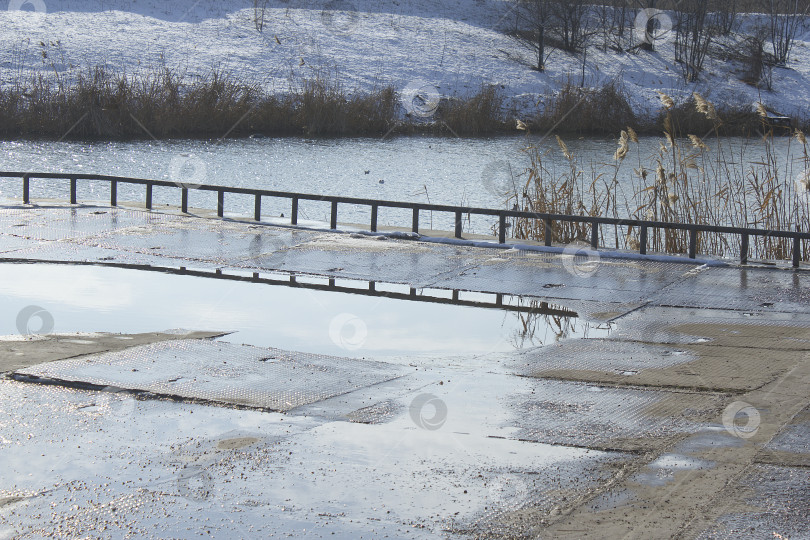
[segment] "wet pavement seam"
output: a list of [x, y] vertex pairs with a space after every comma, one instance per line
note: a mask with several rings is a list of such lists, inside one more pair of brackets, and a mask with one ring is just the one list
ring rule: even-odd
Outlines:
[[542, 375], [538, 376], [523, 374], [514, 374], [515, 376], [534, 380], [545, 380], [565, 382], [578, 382], [597, 385], [601, 387], [631, 390], [635, 389], [642, 390], [661, 389], [659, 390], [680, 394], [692, 394], [706, 396], [714, 396], [719, 398], [728, 397], [737, 394], [741, 394], [747, 392], [734, 389], [726, 389], [720, 388], [702, 389], [692, 386], [683, 386], [660, 384], [653, 384], [625, 383], [610, 381], [601, 381], [595, 382], [588, 379], [578, 379], [575, 377], [568, 377], [549, 375]]
[[608, 323], [620, 322], [620, 318], [621, 319], [636, 312], [641, 310], [650, 305], [650, 301], [645, 301], [639, 305], [634, 307], [623, 313], [617, 315], [611, 318], [606, 321]]

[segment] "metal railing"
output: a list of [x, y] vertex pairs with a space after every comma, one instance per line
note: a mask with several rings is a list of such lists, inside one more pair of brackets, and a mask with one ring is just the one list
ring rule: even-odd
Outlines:
[[101, 181], [110, 183], [110, 206], [117, 206], [118, 184], [145, 185], [145, 208], [152, 210], [154, 186], [176, 188], [181, 190], [181, 212], [188, 213], [188, 190], [217, 192], [217, 216], [224, 217], [225, 194], [254, 195], [254, 220], [261, 221], [262, 201], [264, 197], [291, 199], [290, 225], [297, 225], [299, 204], [303, 200], [331, 202], [330, 229], [337, 229], [339, 204], [367, 206], [371, 209], [370, 232], [378, 232], [378, 208], [412, 209], [412, 232], [419, 233], [420, 211], [453, 213], [455, 217], [455, 238], [462, 238], [462, 219], [465, 214], [498, 217], [498, 243], [506, 244], [507, 218], [520, 218], [540, 220], [544, 221], [544, 244], [551, 247], [554, 222], [586, 223], [591, 225], [590, 245], [595, 250], [599, 248], [600, 225], [637, 227], [639, 231], [639, 254], [646, 255], [649, 229], [681, 230], [689, 232], [688, 258], [696, 259], [699, 232], [740, 235], [740, 262], [745, 265], [748, 261], [750, 236], [758, 236], [793, 239], [792, 250], [792, 266], [798, 268], [802, 259], [802, 240], [810, 240], [810, 233], [737, 227], [674, 223], [642, 220], [540, 213], [516, 210], [505, 210], [412, 202], [403, 202], [325, 195], [318, 195], [269, 190], [208, 185], [187, 185], [174, 182], [104, 175], [24, 172], [0, 172], [0, 178], [21, 178], [23, 182], [23, 204], [30, 204], [32, 179], [47, 179], [70, 180], [70, 204], [77, 204], [78, 181]]

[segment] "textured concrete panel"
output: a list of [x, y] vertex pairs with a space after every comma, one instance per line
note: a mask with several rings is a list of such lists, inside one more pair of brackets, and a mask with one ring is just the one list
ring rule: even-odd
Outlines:
[[125, 350], [57, 362], [20, 370], [18, 374], [104, 386], [112, 386], [184, 398], [205, 400], [279, 411], [284, 411], [399, 377], [403, 369], [381, 363], [236, 345], [209, 341], [186, 340], [152, 344]]

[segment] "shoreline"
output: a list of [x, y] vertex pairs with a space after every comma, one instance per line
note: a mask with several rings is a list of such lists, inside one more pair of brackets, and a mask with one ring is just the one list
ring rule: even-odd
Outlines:
[[[303, 81], [301, 92], [279, 95], [266, 93], [228, 74], [216, 72], [190, 83], [169, 70], [139, 77], [113, 73], [96, 66], [72, 83], [62, 82], [54, 86], [42, 80], [0, 92], [0, 140], [29, 140], [116, 141], [284, 137], [339, 138], [424, 135], [473, 138], [529, 132], [567, 136], [615, 136], [628, 127], [641, 135], [660, 134], [667, 113], [671, 114], [676, 131], [683, 136], [713, 131], [717, 127], [697, 110], [692, 96], [654, 114], [638, 114], [630, 107], [629, 98], [618, 84], [610, 83], [598, 88], [582, 88], [570, 85], [545, 96], [543, 105], [522, 114], [505, 106], [507, 99], [496, 86], [483, 86], [475, 93], [464, 97], [411, 94], [388, 87], [368, 93], [344, 91], [336, 80], [317, 78]], [[718, 134], [726, 136], [749, 136], [762, 130], [762, 118], [746, 104], [717, 104], [717, 110], [722, 122]], [[765, 124], [777, 134], [792, 134], [794, 129], [810, 129], [810, 119], [791, 117], [791, 129]]]

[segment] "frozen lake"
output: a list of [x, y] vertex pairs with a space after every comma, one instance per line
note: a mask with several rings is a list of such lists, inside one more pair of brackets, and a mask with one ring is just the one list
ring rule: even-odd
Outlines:
[[[169, 141], [106, 142], [0, 141], [0, 170], [103, 174], [167, 180], [183, 183], [221, 185], [390, 200], [496, 208], [512, 207], [507, 194], [523, 190], [529, 158], [524, 149], [531, 143], [543, 147], [545, 167], [554, 175], [571, 171], [555, 139], [531, 135], [477, 139], [433, 136], [344, 139], [257, 138], [220, 141], [175, 140]], [[610, 139], [568, 137], [565, 143], [588, 177], [581, 180], [589, 185], [599, 174], [598, 182], [613, 180], [617, 142]], [[633, 169], [643, 166], [654, 171], [660, 138], [643, 136], [638, 145], [633, 144], [617, 178], [622, 189], [619, 199], [632, 196]], [[723, 166], [763, 160], [763, 145], [758, 139], [724, 138]], [[31, 196], [68, 198], [68, 182], [35, 181]], [[301, 204], [301, 219], [328, 221], [329, 203], [307, 202]], [[386, 209], [380, 213], [380, 225], [410, 225], [410, 210]], [[368, 208], [340, 207], [340, 221], [366, 223]], [[253, 198], [232, 196], [226, 203], [228, 212], [252, 213]], [[79, 199], [107, 199], [107, 184], [85, 185], [79, 191]], [[190, 193], [190, 206], [211, 209], [216, 207], [216, 193]], [[424, 215], [423, 227], [452, 229], [452, 215]], [[493, 218], [475, 217], [464, 225], [466, 231], [489, 232], [494, 224]], [[179, 191], [167, 188], [155, 189], [155, 203], [179, 204]], [[144, 196], [141, 187], [119, 186], [119, 201], [142, 201]], [[720, 179], [723, 173], [711, 153], [717, 142], [709, 140], [709, 159], [696, 163]], [[289, 201], [265, 201], [267, 215], [289, 215]], [[0, 180], [0, 195], [20, 197], [19, 180]], [[784, 158], [790, 138], [777, 138], [773, 149]], [[783, 159], [785, 178], [802, 172]]]

